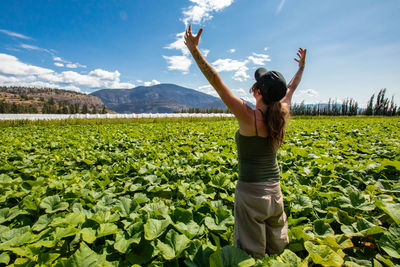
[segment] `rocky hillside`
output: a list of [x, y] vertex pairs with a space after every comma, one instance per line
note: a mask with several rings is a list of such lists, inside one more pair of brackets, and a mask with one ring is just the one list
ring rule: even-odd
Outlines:
[[58, 89], [50, 89], [46, 88], [42, 89], [37, 88], [17, 87], [0, 87], [0, 113], [82, 113], [114, 113], [114, 112], [106, 108], [102, 101], [96, 96], [84, 94], [76, 92]]

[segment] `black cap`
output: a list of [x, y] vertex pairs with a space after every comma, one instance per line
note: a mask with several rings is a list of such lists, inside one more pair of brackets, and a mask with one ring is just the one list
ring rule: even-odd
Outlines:
[[282, 74], [276, 71], [268, 71], [264, 68], [258, 68], [255, 73], [255, 77], [257, 84], [265, 101], [270, 102], [275, 102], [280, 100], [286, 95], [287, 89], [287, 85], [285, 80]]

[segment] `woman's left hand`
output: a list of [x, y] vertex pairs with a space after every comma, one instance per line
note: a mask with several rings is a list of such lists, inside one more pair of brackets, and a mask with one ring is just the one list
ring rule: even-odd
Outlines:
[[191, 29], [191, 25], [189, 25], [189, 28], [185, 30], [184, 41], [185, 45], [188, 47], [189, 51], [193, 51], [198, 46], [201, 34], [203, 30], [202, 28], [199, 30], [196, 36], [193, 35]]
[[307, 49], [305, 49], [299, 48], [298, 53], [297, 52], [298, 59], [296, 58], [293, 59], [297, 62], [298, 62], [300, 68], [304, 68], [305, 64], [305, 60], [307, 51]]

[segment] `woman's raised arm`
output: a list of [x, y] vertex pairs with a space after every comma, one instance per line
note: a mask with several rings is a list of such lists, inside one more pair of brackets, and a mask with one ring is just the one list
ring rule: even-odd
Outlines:
[[303, 72], [305, 65], [305, 61], [307, 49], [305, 49], [299, 48], [298, 53], [297, 52], [298, 59], [294, 58], [295, 61], [298, 62], [299, 68], [298, 70], [291, 80], [288, 85], [288, 90], [286, 95], [281, 101], [281, 103], [285, 103], [287, 105], [288, 109], [290, 109], [291, 103], [291, 101], [293, 94], [301, 80]]
[[244, 101], [234, 95], [225, 84], [224, 84], [219, 75], [211, 65], [207, 61], [203, 56], [198, 48], [200, 37], [202, 33], [203, 29], [199, 30], [196, 36], [193, 35], [191, 29], [191, 24], [186, 31], [184, 37], [184, 41], [202, 73], [217, 92], [222, 100], [235, 116], [238, 119], [239, 123], [248, 123], [251, 114], [249, 111], [248, 107], [244, 102]]

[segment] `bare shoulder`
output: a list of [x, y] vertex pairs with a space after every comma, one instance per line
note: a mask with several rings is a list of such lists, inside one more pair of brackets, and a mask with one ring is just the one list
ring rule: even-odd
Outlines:
[[254, 114], [255, 110], [249, 106], [246, 102], [242, 100], [243, 102], [243, 115], [239, 117], [236, 117], [238, 121], [239, 125], [240, 132], [243, 134], [247, 135], [251, 135], [254, 127]]

